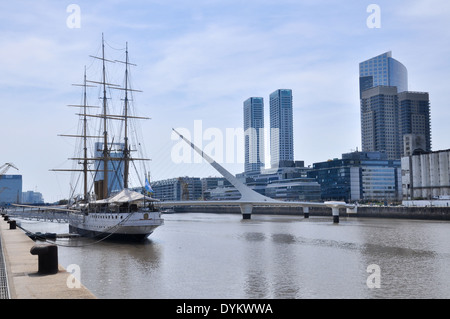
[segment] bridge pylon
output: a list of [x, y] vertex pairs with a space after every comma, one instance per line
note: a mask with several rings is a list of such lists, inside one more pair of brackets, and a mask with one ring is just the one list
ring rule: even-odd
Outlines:
[[244, 203], [246, 204], [240, 204], [240, 208], [243, 220], [244, 219], [251, 219], [252, 209], [253, 211], [253, 205], [248, 203]]

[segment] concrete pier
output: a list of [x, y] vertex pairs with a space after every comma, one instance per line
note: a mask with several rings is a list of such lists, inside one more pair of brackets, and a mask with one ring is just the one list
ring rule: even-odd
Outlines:
[[244, 220], [247, 219], [251, 219], [252, 209], [253, 211], [253, 205], [249, 204], [241, 204], [240, 207], [242, 215], [242, 217]]
[[303, 207], [304, 218], [307, 218], [305, 219], [309, 218], [309, 207]]
[[14, 299], [96, 299], [95, 295], [80, 283], [80, 285], [70, 285], [75, 288], [69, 288], [68, 282], [73, 283], [76, 279], [61, 266], [58, 263], [58, 270], [56, 274], [43, 275], [38, 273], [38, 256], [30, 254], [30, 250], [37, 244], [27, 236], [20, 228], [10, 229], [9, 224], [5, 220], [0, 220], [0, 233], [1, 245], [3, 250], [4, 260], [7, 276], [7, 284], [9, 291], [9, 298]]

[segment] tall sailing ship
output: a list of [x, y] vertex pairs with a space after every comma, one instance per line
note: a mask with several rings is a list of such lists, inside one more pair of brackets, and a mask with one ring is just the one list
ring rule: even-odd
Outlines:
[[[86, 67], [84, 74], [84, 83], [78, 85], [83, 87], [83, 102], [79, 105], [69, 105], [82, 109], [79, 114], [81, 122], [81, 134], [60, 136], [75, 137], [81, 140], [83, 150], [80, 157], [71, 158], [83, 167], [71, 169], [57, 169], [53, 171], [69, 171], [82, 173], [83, 185], [83, 194], [76, 196], [72, 194], [72, 198], [69, 203], [69, 230], [83, 236], [132, 240], [142, 240], [149, 236], [157, 227], [163, 225], [164, 221], [161, 217], [161, 213], [155, 206], [156, 199], [152, 198], [146, 190], [149, 186], [147, 178], [145, 178], [146, 185], [134, 189], [130, 188], [129, 179], [131, 166], [138, 162], [148, 161], [147, 159], [132, 157], [133, 150], [142, 142], [137, 142], [134, 146], [130, 141], [130, 121], [146, 119], [132, 114], [130, 106], [132, 92], [140, 92], [130, 88], [129, 67], [133, 65], [128, 59], [128, 43], [125, 50], [125, 61], [109, 60], [105, 58], [105, 42], [102, 34], [101, 56], [90, 56], [102, 63], [101, 81], [86, 80]], [[110, 63], [122, 63], [125, 68], [124, 86], [108, 83], [106, 65]], [[122, 114], [110, 114], [108, 103], [107, 90], [118, 90], [124, 93], [122, 110]], [[87, 105], [87, 88], [100, 86], [102, 105], [96, 106]], [[88, 121], [92, 118], [97, 118], [101, 123], [100, 134], [93, 136], [88, 133]], [[92, 139], [97, 139], [94, 155], [88, 156], [88, 144]], [[87, 110], [101, 107], [101, 114], [90, 114]], [[113, 130], [112, 122], [120, 122], [120, 130]]]

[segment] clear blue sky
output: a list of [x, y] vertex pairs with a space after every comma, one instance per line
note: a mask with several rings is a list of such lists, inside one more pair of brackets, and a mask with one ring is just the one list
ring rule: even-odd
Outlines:
[[[433, 150], [450, 149], [448, 124], [450, 117], [450, 2], [442, 0], [410, 1], [315, 0], [183, 1], [1, 1], [0, 6], [0, 74], [1, 116], [0, 163], [13, 162], [23, 176], [23, 190], [38, 190], [48, 202], [69, 196], [69, 174], [48, 171], [53, 168], [71, 167], [74, 143], [56, 135], [75, 133], [77, 128], [76, 110], [66, 107], [80, 102], [80, 90], [70, 85], [82, 81], [83, 68], [92, 62], [88, 55], [97, 55], [103, 31], [111, 55], [128, 42], [131, 60], [139, 66], [133, 69], [133, 82], [136, 88], [144, 91], [134, 99], [139, 113], [153, 118], [143, 126], [147, 154], [153, 160], [148, 166], [154, 180], [187, 175], [200, 177], [218, 174], [206, 164], [176, 165], [171, 161], [171, 149], [176, 142], [171, 140], [171, 127], [182, 127], [193, 131], [194, 121], [201, 120], [203, 129], [213, 128], [222, 129], [243, 127], [242, 102], [252, 96], [265, 97], [266, 126], [268, 126], [268, 94], [280, 88], [292, 88], [294, 97], [294, 151], [296, 160], [304, 160], [306, 165], [340, 156], [361, 146], [358, 83], [358, 63], [388, 50], [409, 69], [409, 90], [430, 92]], [[368, 29], [366, 21], [370, 14], [365, 10], [372, 2], [381, 8], [381, 28]], [[69, 28], [67, 7], [73, 3], [80, 8], [80, 28]], [[235, 174], [243, 171], [242, 160], [236, 163], [224, 163]]]

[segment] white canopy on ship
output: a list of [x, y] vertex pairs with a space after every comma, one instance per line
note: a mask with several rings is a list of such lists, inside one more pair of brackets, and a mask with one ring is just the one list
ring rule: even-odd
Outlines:
[[115, 195], [106, 199], [98, 200], [91, 203], [96, 204], [115, 204], [132, 203], [137, 202], [141, 203], [145, 201], [148, 202], [158, 202], [159, 200], [150, 197], [140, 193], [127, 189], [123, 189], [122, 191]]

